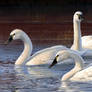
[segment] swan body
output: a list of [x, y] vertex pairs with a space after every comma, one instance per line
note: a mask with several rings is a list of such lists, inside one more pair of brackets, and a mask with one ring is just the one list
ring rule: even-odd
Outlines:
[[79, 80], [84, 81], [92, 81], [92, 66], [91, 66], [87, 68], [85, 68], [85, 69], [78, 72], [69, 80], [76, 81], [81, 81]]
[[54, 58], [57, 52], [61, 50], [67, 49], [69, 49], [63, 46], [57, 45], [58, 46], [53, 46], [39, 51], [34, 54], [29, 58], [31, 58], [30, 61], [27, 62], [26, 65], [37, 65], [44, 64], [48, 64], [52, 61], [53, 61]]
[[92, 35], [87, 35], [89, 36], [84, 36], [80, 39], [82, 39], [82, 47], [86, 49], [91, 49], [92, 51]]
[[13, 30], [10, 34], [10, 36], [7, 42], [8, 43], [12, 41], [13, 40], [21, 39], [19, 40], [23, 41], [24, 45], [24, 49], [22, 53], [18, 58], [15, 63], [15, 65], [33, 65], [46, 64], [54, 58], [57, 52], [61, 50], [67, 49], [69, 49], [64, 46], [60, 45], [54, 46], [41, 50], [37, 52], [31, 56], [30, 56], [32, 52], [32, 48], [33, 48], [31, 40], [25, 32], [19, 29], [17, 29]]
[[[77, 13], [76, 11], [73, 17], [73, 22], [74, 34], [74, 38], [73, 45], [71, 47], [72, 50], [75, 50], [79, 52], [79, 54], [80, 52], [82, 56], [92, 56], [92, 43], [91, 45], [92, 41], [92, 36], [85, 36], [81, 37], [81, 22], [83, 19], [82, 15], [83, 17], [83, 15], [81, 11], [77, 11]], [[85, 43], [86, 41], [86, 45]], [[85, 53], [85, 54], [84, 55], [84, 53]]]
[[53, 62], [57, 62], [55, 64], [51, 63], [53, 64], [49, 67], [51, 67], [57, 63], [58, 62], [60, 62], [69, 59], [67, 58], [71, 58], [74, 59], [75, 63], [75, 64], [74, 68], [69, 71], [68, 73], [64, 74], [61, 80], [62, 81], [69, 81], [67, 80], [76, 81], [90, 81], [91, 80], [92, 82], [92, 66], [90, 66], [86, 68], [85, 69], [83, 63], [84, 61], [81, 56], [76, 53], [76, 51], [68, 50], [64, 50], [59, 52], [56, 54], [56, 57]]

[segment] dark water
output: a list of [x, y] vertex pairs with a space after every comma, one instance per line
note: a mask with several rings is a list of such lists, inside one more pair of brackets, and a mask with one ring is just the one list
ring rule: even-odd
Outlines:
[[[14, 64], [16, 60], [22, 51], [23, 49], [23, 43], [19, 41], [15, 41], [8, 45], [4, 45], [5, 39], [6, 41], [9, 35], [10, 30], [6, 32], [5, 30], [11, 27], [8, 24], [8, 28], [4, 23], [0, 29], [4, 28], [4, 26], [6, 27], [4, 31], [5, 32], [1, 32], [0, 41], [0, 92], [92, 92], [92, 82], [70, 82], [62, 83], [61, 80], [62, 75], [71, 69], [74, 65], [75, 64], [64, 64], [58, 65], [54, 67], [51, 69], [48, 68], [49, 65], [38, 66], [34, 66], [26, 67], [28, 66], [22, 67], [14, 66]], [[31, 25], [32, 28], [35, 29], [35, 30], [34, 31], [27, 31], [28, 35], [31, 37], [33, 44], [34, 48], [33, 49], [33, 53], [41, 49], [51, 46], [61, 44], [63, 44], [69, 47], [70, 46], [71, 46], [72, 41], [71, 37], [72, 38], [71, 34], [72, 32], [71, 27], [69, 28], [68, 26], [67, 28], [65, 27], [66, 23], [62, 26], [57, 24], [55, 25], [57, 26], [53, 25], [57, 28], [55, 29], [51, 29], [54, 26], [48, 26], [47, 27], [43, 25], [45, 27], [43, 27], [40, 32], [40, 29], [39, 24], [38, 27], [36, 29], [34, 27], [36, 26], [32, 25], [34, 26]], [[87, 64], [90, 64], [92, 61], [91, 57], [90, 59], [86, 58], [85, 61], [86, 59]], [[60, 29], [65, 29], [62, 36], [62, 30], [61, 32]], [[42, 31], [42, 30], [47, 28], [48, 27], [48, 29], [43, 32]], [[59, 31], [55, 30], [60, 26]], [[89, 30], [91, 30], [91, 26], [90, 24]], [[12, 26], [11, 28], [12, 30], [14, 26]], [[49, 31], [50, 29], [54, 31]], [[68, 29], [69, 29], [69, 31], [65, 31]], [[36, 30], [38, 29], [39, 29], [37, 32]], [[32, 32], [32, 35], [30, 35], [31, 33]], [[71, 23], [70, 26], [72, 25]], [[44, 35], [39, 35], [42, 34]], [[69, 35], [66, 35], [67, 34]]]

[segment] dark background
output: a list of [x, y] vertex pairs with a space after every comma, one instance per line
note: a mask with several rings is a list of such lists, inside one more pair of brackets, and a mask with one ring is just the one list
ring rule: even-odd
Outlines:
[[[72, 22], [73, 14], [77, 11], [79, 10], [82, 11], [85, 17], [85, 19], [82, 23], [82, 34], [85, 35], [92, 34], [92, 0], [0, 0], [0, 39], [6, 40], [10, 32], [14, 29], [18, 28], [23, 30], [28, 33], [32, 40], [36, 40], [34, 41], [32, 41], [37, 43], [39, 39], [42, 43], [46, 43], [47, 40], [49, 43], [55, 44], [72, 44], [73, 36], [73, 29]], [[57, 41], [57, 43], [55, 41], [56, 39]], [[52, 39], [53, 41], [51, 41]], [[49, 42], [50, 40], [51, 42]]]
[[[22, 19], [22, 16], [27, 19], [27, 18], [31, 20], [29, 21], [33, 21], [31, 22], [36, 21], [36, 22], [38, 21], [42, 23], [42, 22], [46, 22], [45, 23], [49, 21], [50, 22], [61, 22], [62, 17], [61, 19], [59, 18], [63, 16], [64, 17], [66, 17], [62, 15], [67, 15], [67, 14], [71, 15], [74, 14], [75, 11], [79, 10], [83, 11], [84, 14], [90, 13], [91, 14], [90, 12], [92, 11], [91, 9], [92, 5], [92, 1], [90, 0], [8, 0], [4, 1], [6, 0], [1, 0], [0, 3], [0, 16], [11, 17], [9, 18], [14, 17], [18, 17]], [[29, 17], [30, 15], [30, 19]]]

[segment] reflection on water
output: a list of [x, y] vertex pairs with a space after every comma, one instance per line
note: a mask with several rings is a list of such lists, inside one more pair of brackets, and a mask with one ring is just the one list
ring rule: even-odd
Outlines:
[[[0, 79], [0, 92], [1, 92], [1, 90], [9, 90], [7, 91], [11, 90], [13, 92], [13, 90], [15, 90], [14, 92], [18, 91], [19, 92], [28, 92], [33, 91], [31, 92], [35, 91], [39, 92], [40, 91], [46, 91], [48, 89], [49, 90], [53, 90], [57, 87], [53, 85], [56, 84], [57, 86], [58, 81], [57, 83], [57, 79], [59, 76], [57, 75], [59, 75], [61, 71], [58, 71], [55, 73], [56, 70], [53, 70], [52, 72], [52, 70], [45, 67], [40, 66], [32, 67], [16, 67], [11, 64], [10, 65], [6, 64], [8, 65], [4, 64], [6, 65], [0, 65], [2, 69], [0, 70], [4, 70], [0, 73], [1, 81]], [[51, 87], [51, 89], [49, 89], [47, 88]], [[54, 81], [55, 79], [56, 81]]]
[[48, 65], [36, 66], [26, 67], [26, 66], [24, 67], [14, 66], [14, 64], [0, 64], [0, 92], [42, 92], [40, 91], [45, 92], [81, 92], [79, 91], [83, 92], [87, 92], [92, 91], [92, 82], [71, 82], [69, 81], [64, 83], [60, 80], [63, 74], [67, 72], [69, 69], [68, 67], [70, 67], [70, 70], [73, 66], [74, 65], [67, 65], [69, 66], [62, 64], [64, 65], [58, 65], [54, 67], [51, 69], [48, 68]]
[[70, 70], [73, 66], [72, 65], [68, 65], [68, 66], [63, 64], [64, 65], [58, 65], [54, 67], [51, 69], [48, 68], [48, 65], [36, 66], [26, 67], [26, 66], [24, 67], [14, 66], [14, 64], [0, 64], [0, 92], [42, 92], [40, 91], [45, 92], [51, 92], [49, 91], [54, 92], [77, 92], [81, 91], [83, 92], [87, 92], [92, 90], [92, 83], [90, 82], [88, 83], [84, 82], [86, 83], [78, 82], [70, 82], [62, 83], [60, 80], [61, 76], [66, 72], [69, 70], [69, 66], [70, 68]]
[[83, 82], [71, 82], [69, 81], [65, 83], [61, 83], [60, 88], [59, 86], [58, 91], [63, 92], [61, 91], [66, 92], [91, 92], [92, 90], [92, 81], [91, 83]]

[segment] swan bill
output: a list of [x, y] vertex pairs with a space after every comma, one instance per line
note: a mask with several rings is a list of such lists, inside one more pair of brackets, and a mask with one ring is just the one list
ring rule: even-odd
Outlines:
[[84, 16], [82, 15], [80, 15], [79, 18], [80, 20], [84, 20]]
[[80, 21], [81, 19], [81, 21], [84, 20], [84, 16], [83, 15], [77, 14]]
[[50, 68], [54, 66], [56, 63], [57, 65], [57, 59], [59, 55], [57, 55], [50, 66], [48, 67]]
[[5, 45], [9, 44], [13, 39], [12, 35], [10, 35], [10, 36], [6, 42], [5, 41]]

